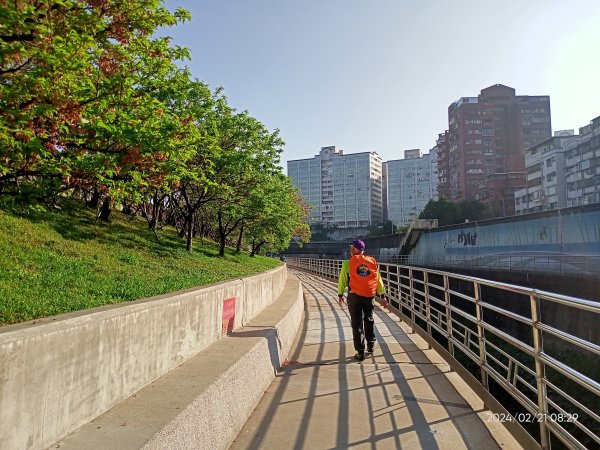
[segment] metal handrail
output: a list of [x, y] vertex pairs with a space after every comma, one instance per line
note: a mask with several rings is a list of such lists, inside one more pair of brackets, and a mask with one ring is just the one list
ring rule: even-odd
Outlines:
[[529, 273], [571, 275], [600, 276], [600, 255], [569, 255], [561, 254], [553, 255], [532, 253], [515, 255], [510, 253], [459, 255], [431, 257], [408, 255], [381, 255], [377, 257], [378, 261], [387, 263], [423, 267], [444, 269], [453, 268], [464, 270], [485, 270], [489, 271], [502, 270], [519, 273]]
[[[570, 448], [583, 449], [600, 443], [600, 382], [583, 373], [588, 368], [574, 367], [586, 360], [595, 361], [600, 354], [600, 345], [548, 321], [553, 308], [560, 308], [566, 320], [565, 307], [570, 313], [593, 315], [591, 323], [600, 318], [600, 303], [505, 283], [430, 269], [382, 262], [380, 272], [392, 304], [407, 323], [420, 329], [427, 340], [434, 341], [433, 330], [445, 339], [444, 345], [454, 363], [464, 365], [457, 358], [457, 351], [479, 366], [480, 387], [489, 393], [491, 379], [522, 405], [539, 425], [541, 448], [550, 449], [552, 435]], [[342, 265], [342, 260], [289, 258], [287, 265], [336, 280]], [[519, 298], [520, 311], [516, 312], [493, 303], [495, 298], [484, 298], [483, 287]], [[552, 354], [553, 348], [544, 345], [544, 337], [557, 343], [556, 348], [575, 348], [586, 356], [568, 360]], [[575, 385], [584, 389], [586, 405], [568, 392]], [[503, 321], [530, 331], [520, 336], [506, 331], [506, 325]], [[469, 306], [474, 313], [461, 309], [459, 302]], [[500, 324], [490, 323], [489, 317], [501, 318]], [[546, 373], [547, 369], [553, 373], [552, 378]], [[425, 326], [419, 326], [416, 321], [424, 322]], [[528, 305], [525, 315], [523, 305]], [[459, 291], [456, 285], [465, 287]]]

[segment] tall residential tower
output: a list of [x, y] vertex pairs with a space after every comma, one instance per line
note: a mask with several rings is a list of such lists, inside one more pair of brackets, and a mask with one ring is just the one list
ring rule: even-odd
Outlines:
[[[449, 131], [448, 130], [447, 154], [440, 155], [440, 161], [447, 162], [448, 178], [448, 192], [452, 200], [473, 199], [478, 193], [480, 184], [488, 177], [496, 173], [495, 180], [510, 179], [499, 175], [525, 171], [524, 150], [551, 137], [550, 101], [549, 96], [517, 96], [514, 89], [500, 84], [497, 84], [482, 90], [478, 97], [464, 97], [451, 104], [448, 109]], [[515, 186], [511, 185], [506, 194], [506, 201], [511, 202]], [[499, 183], [496, 188], [502, 189]]]
[[430, 153], [422, 156], [419, 149], [405, 150], [403, 159], [389, 161], [384, 163], [384, 173], [386, 196], [386, 206], [387, 218], [395, 225], [407, 225], [417, 217], [431, 199], [437, 200], [438, 175], [436, 147]]
[[312, 207], [309, 224], [334, 225], [341, 228], [356, 227], [363, 227], [380, 224], [383, 220], [382, 175], [382, 160], [376, 152], [366, 152], [344, 155], [342, 150], [332, 146], [322, 147], [320, 153], [313, 158], [288, 161], [287, 172], [305, 199]]

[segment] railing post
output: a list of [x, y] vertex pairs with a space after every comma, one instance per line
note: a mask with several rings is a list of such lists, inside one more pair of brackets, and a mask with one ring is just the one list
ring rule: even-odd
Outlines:
[[[429, 290], [428, 271], [425, 270], [423, 273], [424, 287], [425, 302], [426, 308], [427, 328], [427, 332], [430, 337], [431, 335], [431, 309], [429, 295]], [[431, 347], [428, 343], [428, 348], [432, 348]]]
[[409, 267], [409, 296], [411, 320], [414, 325], [415, 323], [415, 317], [414, 296], [413, 274], [413, 269]]
[[480, 292], [480, 286], [478, 282], [473, 282], [474, 293], [476, 312], [477, 327], [480, 359], [481, 381], [482, 385], [487, 390], [489, 389], [488, 382], [488, 376], [486, 366], [485, 330], [483, 324], [483, 309], [481, 305]]
[[444, 299], [446, 312], [448, 345], [448, 350], [454, 358], [453, 334], [452, 331], [452, 319], [450, 302], [449, 283], [447, 274], [443, 274], [444, 284]]
[[539, 421], [541, 446], [544, 449], [550, 449], [549, 438], [549, 432], [546, 423], [546, 415], [548, 411], [545, 378], [545, 367], [541, 359], [541, 355], [543, 352], [543, 343], [541, 331], [538, 326], [540, 317], [539, 304], [539, 300], [536, 294], [532, 293], [530, 296], [531, 311], [532, 327], [534, 350], [536, 378], [538, 401], [538, 412], [543, 419]]
[[[397, 265], [394, 266], [395, 271], [395, 275], [396, 281], [395, 290], [397, 299], [398, 307], [397, 307], [400, 312], [400, 316], [401, 318], [402, 310], [401, 287], [400, 267]], [[393, 307], [393, 302], [392, 304], [393, 299], [392, 292], [390, 292], [390, 303]]]

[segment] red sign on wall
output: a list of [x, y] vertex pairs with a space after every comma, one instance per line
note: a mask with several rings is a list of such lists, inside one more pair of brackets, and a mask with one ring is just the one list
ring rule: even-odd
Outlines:
[[236, 298], [234, 297], [232, 298], [224, 299], [223, 306], [222, 332], [223, 335], [233, 330], [235, 317], [235, 308]]

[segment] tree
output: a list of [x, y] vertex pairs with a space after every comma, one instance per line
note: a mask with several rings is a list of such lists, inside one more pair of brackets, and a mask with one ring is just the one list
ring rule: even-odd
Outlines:
[[254, 217], [247, 217], [245, 224], [246, 239], [250, 242], [251, 251], [250, 256], [257, 254], [263, 246], [275, 251], [279, 251], [288, 247], [293, 236], [305, 241], [310, 238], [310, 229], [306, 221], [310, 210], [297, 191], [290, 179], [282, 174], [267, 176], [250, 197], [249, 207], [250, 211], [254, 211]]
[[234, 109], [225, 110], [219, 121], [218, 136], [218, 144], [219, 150], [216, 155], [212, 182], [207, 191], [217, 205], [218, 230], [220, 247], [219, 254], [223, 257], [227, 239], [245, 222], [243, 221], [256, 212], [251, 210], [252, 196], [260, 191], [259, 186], [269, 177], [280, 173], [279, 157], [283, 143], [279, 136], [279, 131], [270, 132], [265, 126], [246, 112], [236, 113]]
[[320, 223], [310, 225], [311, 235], [311, 239], [318, 241], [324, 241], [329, 240], [329, 234], [336, 231], [338, 227], [334, 225], [326, 226]]
[[0, 141], [0, 195], [22, 197], [28, 201], [43, 201], [73, 187], [102, 196], [121, 197], [138, 193], [140, 185], [155, 183], [164, 173], [158, 166], [176, 152], [181, 146], [173, 144], [186, 133], [179, 117], [165, 113], [164, 107], [152, 94], [177, 68], [172, 61], [186, 57], [186, 50], [170, 46], [168, 38], [152, 38], [157, 27], [174, 25], [190, 16], [181, 9], [172, 14], [156, 0], [133, 0], [129, 2], [112, 2], [105, 0], [56, 0], [47, 2], [25, 0], [17, 2], [5, 2], [0, 5]]
[[443, 197], [438, 200], [430, 200], [418, 217], [421, 219], [438, 219], [438, 224], [441, 226], [452, 224], [457, 222], [458, 218], [458, 206], [447, 198]]
[[171, 85], [171, 92], [163, 92], [163, 98], [173, 111], [194, 127], [195, 131], [185, 142], [186, 158], [179, 161], [175, 161], [169, 173], [171, 181], [169, 185], [171, 203], [177, 210], [183, 222], [182, 232], [186, 237], [186, 250], [192, 251], [195, 226], [199, 212], [205, 203], [214, 200], [214, 193], [216, 189], [214, 178], [215, 174], [215, 167], [214, 163], [219, 151], [217, 144], [217, 127], [222, 118], [222, 111], [228, 109], [225, 97], [221, 95], [221, 90], [217, 90], [213, 95], [207, 85], [197, 80], [193, 81], [188, 78], [182, 77], [177, 85]]
[[485, 204], [475, 200], [464, 200], [458, 203], [459, 215], [461, 222], [463, 222], [466, 220], [473, 221], [482, 220], [486, 218], [486, 208]]
[[[191, 79], [188, 71], [177, 66], [174, 61], [188, 57], [187, 50], [171, 46], [168, 38], [153, 37], [157, 28], [174, 25], [189, 18], [189, 13], [180, 9], [171, 14], [159, 0], [132, 0], [125, 2], [102, 0], [22, 0], [0, 4], [0, 198], [9, 196], [24, 202], [54, 202], [68, 190], [85, 198], [86, 202], [99, 210], [99, 218], [107, 220], [115, 204], [123, 204], [126, 212], [142, 211], [153, 231], [161, 220], [173, 222], [186, 237], [186, 248], [191, 251], [196, 228], [209, 224], [217, 232], [222, 256], [227, 242], [235, 234], [241, 247], [246, 225], [260, 220], [262, 212], [253, 205], [264, 195], [262, 191], [280, 174], [279, 159], [283, 143], [278, 131], [272, 132], [246, 112], [238, 113], [228, 105], [221, 88], [212, 93], [204, 83]], [[290, 199], [288, 190], [283, 189], [276, 200], [284, 203]]]
[[184, 163], [174, 166], [172, 176], [174, 181], [170, 200], [177, 208], [184, 223], [187, 251], [192, 250], [195, 227], [201, 211], [212, 214], [214, 218], [214, 225], [220, 245], [219, 255], [223, 256], [228, 239], [238, 230], [241, 237], [244, 220], [249, 216], [248, 206], [252, 191], [261, 184], [264, 177], [280, 172], [279, 157], [283, 143], [278, 136], [278, 131], [270, 132], [261, 123], [246, 112], [238, 113], [227, 104], [227, 100], [219, 88], [212, 95], [207, 86], [198, 81], [180, 83], [176, 90], [166, 94], [167, 104], [180, 116], [189, 116], [196, 129], [195, 140], [188, 140], [189, 154]]
[[393, 225], [393, 224], [390, 220], [386, 220], [382, 225], [373, 225], [368, 228], [367, 238], [393, 234], [398, 231], [398, 227]]
[[458, 203], [451, 202], [448, 198], [443, 197], [438, 200], [430, 200], [419, 216], [420, 219], [438, 219], [438, 224], [441, 226], [459, 223], [464, 223], [466, 219], [471, 220], [482, 220], [485, 216], [485, 205], [480, 202], [473, 200], [465, 200]]

